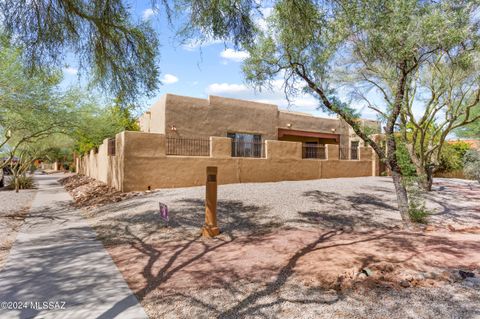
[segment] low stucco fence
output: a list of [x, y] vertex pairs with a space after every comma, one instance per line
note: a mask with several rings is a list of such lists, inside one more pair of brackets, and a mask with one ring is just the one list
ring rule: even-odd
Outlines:
[[338, 145], [326, 144], [326, 159], [304, 159], [302, 155], [302, 144], [297, 142], [290, 142], [269, 140], [265, 141], [265, 156], [261, 158], [232, 157], [232, 139], [224, 137], [210, 137], [210, 156], [172, 156], [166, 154], [166, 137], [162, 134], [126, 131], [117, 134], [114, 143], [114, 154], [112, 150], [112, 141], [105, 140], [98, 150], [92, 150], [77, 160], [77, 172], [99, 180], [122, 191], [134, 191], [161, 188], [183, 187], [205, 185], [205, 170], [207, 166], [218, 166], [218, 184], [257, 182], [271, 182], [293, 180], [302, 180], [343, 177], [356, 177], [378, 175], [378, 162], [369, 147], [359, 147], [359, 160], [339, 160], [339, 152]]

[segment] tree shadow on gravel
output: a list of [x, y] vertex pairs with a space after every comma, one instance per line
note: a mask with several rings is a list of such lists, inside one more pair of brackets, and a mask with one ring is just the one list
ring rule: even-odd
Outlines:
[[[218, 223], [221, 229], [222, 233], [231, 236], [238, 234], [259, 234], [264, 233], [281, 226], [281, 223], [273, 221], [267, 214], [267, 208], [262, 206], [252, 205], [245, 205], [242, 201], [234, 200], [218, 200], [217, 207], [217, 215]], [[184, 207], [174, 209], [170, 211], [172, 218], [170, 224], [171, 227], [180, 227], [184, 226], [198, 229], [202, 227], [204, 223], [205, 209], [205, 204], [203, 200], [197, 199], [186, 199], [176, 201]]]
[[299, 218], [291, 221], [298, 223], [314, 224], [333, 229], [345, 228], [352, 229], [357, 226], [380, 228], [389, 227], [398, 222], [398, 220], [380, 220], [375, 211], [383, 211], [396, 212], [397, 208], [387, 203], [380, 197], [364, 193], [357, 193], [354, 195], [343, 196], [337, 192], [327, 192], [315, 190], [306, 192], [302, 195], [320, 204], [321, 209], [302, 212], [298, 212]]
[[[260, 231], [264, 232], [271, 228], [273, 224], [256, 224], [262, 213], [262, 208], [254, 205], [244, 205], [239, 201], [219, 201], [217, 205], [217, 213], [221, 222], [222, 233], [226, 235], [226, 239], [217, 238], [212, 240], [205, 240], [200, 237], [199, 233], [204, 221], [204, 201], [196, 199], [187, 199], [179, 201], [184, 207], [170, 211], [171, 217], [168, 226], [172, 231], [179, 230], [184, 239], [179, 239], [172, 236], [167, 240], [155, 245], [148, 242], [149, 236], [167, 227], [166, 223], [161, 219], [158, 211], [151, 210], [130, 216], [126, 215], [115, 219], [115, 224], [96, 225], [96, 230], [100, 237], [105, 243], [114, 245], [128, 243], [131, 247], [147, 257], [147, 261], [141, 272], [146, 284], [143, 288], [136, 290], [135, 294], [141, 302], [148, 294], [157, 289], [179, 271], [218, 249], [231, 243], [237, 239], [237, 232], [243, 234], [258, 235]], [[157, 271], [155, 264], [168, 253], [161, 248], [174, 243], [176, 248]], [[115, 307], [114, 313], [108, 311], [108, 315], [121, 313], [123, 301], [119, 301]], [[193, 253], [189, 250], [195, 245], [201, 245], [201, 250]], [[247, 239], [242, 238], [242, 242], [254, 241], [254, 236], [248, 236]], [[185, 228], [191, 230], [190, 234], [182, 232]]]
[[[389, 231], [385, 232], [366, 232], [360, 239], [337, 242], [334, 238], [347, 233], [343, 231], [326, 231], [318, 236], [315, 240], [294, 251], [288, 261], [276, 269], [276, 274], [274, 279], [261, 284], [250, 293], [242, 294], [242, 290], [235, 287], [235, 281], [222, 282], [224, 290], [228, 291], [237, 301], [228, 307], [221, 304], [215, 304], [214, 298], [207, 294], [200, 296], [196, 293], [178, 292], [169, 296], [189, 300], [183, 303], [193, 304], [200, 309], [199, 313], [209, 313], [208, 317], [223, 318], [249, 318], [256, 317], [272, 318], [281, 305], [290, 304], [314, 306], [319, 305], [330, 305], [346, 299], [356, 299], [360, 305], [366, 302], [378, 304], [383, 298], [382, 293], [391, 298], [396, 298], [396, 290], [378, 283], [371, 286], [363, 286], [374, 299], [365, 299], [363, 294], [358, 295], [353, 289], [340, 289], [342, 282], [342, 276], [338, 277], [338, 288], [330, 289], [314, 287], [297, 287], [295, 276], [298, 263], [301, 259], [311, 253], [334, 248], [350, 247], [354, 249], [355, 245], [367, 242], [374, 242], [385, 249], [393, 249], [399, 252], [409, 252], [402, 257], [383, 258], [375, 255], [365, 255], [359, 254], [358, 259], [360, 263], [359, 270], [365, 267], [369, 267], [373, 264], [385, 262], [400, 265], [408, 263], [420, 253], [413, 241], [406, 238], [394, 237], [402, 232]], [[447, 253], [454, 258], [466, 253], [458, 244], [440, 236], [426, 236], [425, 241], [431, 241], [432, 247], [429, 251], [433, 252], [442, 251]], [[471, 298], [463, 302], [459, 300], [451, 300], [449, 304], [456, 313], [467, 313], [474, 310], [475, 298]], [[394, 310], [405, 312], [401, 308], [395, 307], [395, 302], [388, 305], [383, 305], [385, 313]], [[405, 290], [399, 294], [406, 304], [412, 290]], [[465, 244], [464, 249], [478, 249], [478, 244], [469, 245]], [[424, 254], [423, 258], [428, 263], [428, 256]], [[322, 264], [318, 264], [320, 273]], [[447, 294], [446, 299], [452, 298]], [[422, 297], [426, 293], [420, 293]], [[358, 315], [363, 312], [359, 310]]]
[[[169, 238], [178, 240], [196, 237], [204, 224], [205, 212], [204, 201], [199, 199], [184, 199], [176, 202], [175, 208], [170, 210], [168, 223], [162, 219], [158, 210], [148, 210], [135, 213], [129, 212], [99, 222], [95, 227], [99, 238], [107, 245], [111, 245], [129, 243], [137, 238], [130, 237], [133, 233], [139, 238], [148, 239], [148, 237], [162, 233], [168, 234]], [[280, 226], [280, 223], [271, 221], [266, 214], [266, 208], [254, 205], [246, 205], [240, 201], [230, 200], [219, 200], [217, 204], [217, 211], [218, 221], [221, 231], [224, 236], [233, 238], [241, 234], [250, 235], [260, 235]], [[146, 203], [144, 201], [126, 203], [122, 205], [118, 205], [108, 210], [131, 210]], [[128, 226], [129, 233], [125, 232]]]
[[[171, 211], [169, 227], [160, 219], [158, 211], [151, 210], [129, 216], [125, 215], [116, 219], [116, 226], [105, 225], [106, 231], [114, 232], [119, 243], [125, 243], [146, 258], [144, 262], [135, 257], [133, 263], [141, 262], [142, 268], [139, 272], [143, 278], [140, 287], [132, 288], [140, 301], [151, 302], [152, 297], [157, 307], [171, 303], [171, 299], [180, 298], [201, 309], [203, 314], [208, 313], [218, 318], [258, 317], [272, 317], [264, 312], [283, 303], [299, 304], [332, 304], [343, 299], [344, 295], [340, 290], [328, 298], [309, 298], [305, 296], [305, 287], [301, 296], [283, 296], [282, 288], [289, 289], [295, 277], [297, 263], [305, 256], [315, 251], [353, 245], [367, 241], [379, 241], [394, 232], [390, 231], [363, 233], [361, 239], [342, 242], [332, 241], [335, 236], [349, 233], [348, 228], [360, 223], [367, 223], [372, 226], [371, 217], [365, 216], [373, 206], [379, 209], [396, 209], [364, 193], [353, 196], [341, 196], [335, 193], [313, 191], [304, 195], [322, 203], [337, 204], [342, 200], [341, 207], [348, 213], [352, 209], [356, 209], [361, 213], [354, 216], [312, 211], [299, 213], [299, 222], [317, 224], [320, 217], [324, 222], [323, 226], [336, 230], [326, 230], [313, 241], [291, 252], [289, 259], [280, 265], [266, 265], [275, 275], [273, 280], [267, 279], [251, 293], [243, 293], [235, 283], [241, 280], [252, 280], [227, 267], [222, 267], [221, 261], [214, 261], [206, 256], [235, 243], [231, 249], [239, 249], [257, 241], [282, 224], [270, 222], [265, 207], [244, 204], [240, 201], [219, 201], [217, 208], [220, 228], [225, 236], [211, 240], [204, 240], [198, 235], [204, 220], [204, 201], [199, 199], [180, 199]], [[206, 278], [220, 285], [223, 290], [237, 301], [228, 307], [216, 304], [212, 299], [199, 297], [195, 292], [183, 291], [169, 291], [167, 295], [163, 293], [167, 283], [177, 279], [183, 269], [197, 267], [197, 262], [208, 268], [195, 268], [195, 275], [199, 278]], [[404, 238], [399, 238], [386, 243], [382, 242], [378, 244], [382, 249], [408, 252], [405, 257], [386, 260], [393, 263], [404, 263], [420, 253], [412, 241]], [[464, 252], [447, 238], [425, 238], [432, 244], [431, 252], [442, 251], [459, 258]], [[380, 261], [377, 257], [368, 255], [358, 256], [358, 261], [364, 266]], [[166, 230], [170, 230], [161, 241], [152, 240], [150, 236]], [[121, 303], [119, 303], [114, 313], [121, 313]], [[378, 222], [378, 227], [384, 225]]]

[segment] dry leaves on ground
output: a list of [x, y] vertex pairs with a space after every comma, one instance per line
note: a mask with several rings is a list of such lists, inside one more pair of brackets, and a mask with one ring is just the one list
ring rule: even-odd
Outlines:
[[103, 183], [91, 178], [77, 174], [61, 179], [60, 182], [75, 200], [74, 206], [83, 208], [92, 209], [108, 203], [118, 202], [131, 197], [136, 196], [140, 193], [137, 192], [123, 193]]

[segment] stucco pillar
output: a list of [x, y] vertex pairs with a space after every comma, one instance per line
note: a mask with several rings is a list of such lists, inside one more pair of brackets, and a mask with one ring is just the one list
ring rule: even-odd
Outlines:
[[339, 146], [335, 144], [326, 144], [327, 148], [327, 159], [330, 160], [339, 160]]
[[359, 147], [359, 159], [362, 160], [372, 160], [372, 149], [369, 147]]
[[266, 158], [271, 159], [271, 158], [278, 159], [302, 159], [302, 144], [298, 142], [281, 141], [267, 140], [265, 143], [266, 151], [265, 149], [266, 154]]
[[372, 176], [380, 176], [380, 160], [378, 156], [375, 152], [373, 152], [372, 159]]
[[124, 156], [127, 157], [131, 156], [154, 157], [166, 157], [166, 142], [164, 134], [152, 133], [147, 133], [135, 131], [124, 131]]
[[210, 139], [210, 157], [219, 158], [230, 158], [231, 156], [232, 139], [227, 137], [217, 137], [211, 136]]

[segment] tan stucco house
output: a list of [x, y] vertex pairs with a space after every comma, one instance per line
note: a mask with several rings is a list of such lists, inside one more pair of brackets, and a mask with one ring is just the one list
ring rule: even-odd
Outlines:
[[[166, 94], [139, 118], [140, 126], [143, 132], [164, 134], [168, 137], [189, 138], [207, 138], [211, 136], [224, 137], [257, 143], [267, 140], [275, 140], [301, 142], [308, 148], [312, 148], [316, 145], [337, 144], [342, 149], [355, 149], [363, 144], [360, 139], [353, 132], [348, 124], [339, 119], [315, 117], [309, 114], [288, 111], [279, 109], [276, 105], [215, 96], [210, 96], [206, 99]], [[380, 129], [377, 121], [362, 120], [363, 124]]]
[[[93, 149], [76, 160], [77, 172], [94, 178], [122, 191], [130, 191], [160, 188], [181, 187], [204, 185], [206, 168], [211, 166], [218, 167], [218, 184], [285, 181], [345, 177], [378, 176], [380, 172], [379, 161], [370, 147], [364, 146], [346, 123], [338, 119], [316, 117], [311, 115], [280, 110], [276, 105], [213, 96], [203, 99], [166, 94], [140, 118], [141, 131], [125, 131], [117, 133], [114, 138], [105, 139], [98, 149]], [[379, 128], [378, 122], [362, 120], [361, 124]]]

